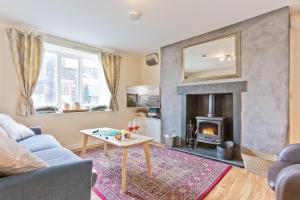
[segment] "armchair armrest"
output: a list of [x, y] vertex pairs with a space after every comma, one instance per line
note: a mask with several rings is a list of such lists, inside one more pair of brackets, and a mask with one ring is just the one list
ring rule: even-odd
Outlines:
[[295, 200], [299, 199], [300, 193], [299, 187], [300, 183], [300, 164], [296, 164], [285, 168], [280, 171], [276, 179], [275, 186], [275, 192], [276, 200]]
[[41, 169], [26, 173], [17, 175], [0, 178], [0, 189], [1, 199], [10, 200], [24, 199], [33, 200], [41, 200], [39, 199], [48, 200], [90, 200], [91, 186], [92, 161], [84, 160], [63, 165], [59, 165]]
[[290, 145], [286, 145], [281, 151], [278, 158], [280, 161], [287, 162], [293, 164], [300, 164], [300, 144], [288, 144]]

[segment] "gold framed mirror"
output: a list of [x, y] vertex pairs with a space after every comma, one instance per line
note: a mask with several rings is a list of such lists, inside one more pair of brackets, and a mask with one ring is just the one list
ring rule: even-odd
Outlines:
[[241, 72], [240, 60], [240, 32], [236, 32], [236, 33], [224, 35], [219, 37], [213, 38], [209, 40], [189, 46], [182, 48], [182, 81], [187, 82], [203, 80], [207, 80], [229, 78], [239, 77]]

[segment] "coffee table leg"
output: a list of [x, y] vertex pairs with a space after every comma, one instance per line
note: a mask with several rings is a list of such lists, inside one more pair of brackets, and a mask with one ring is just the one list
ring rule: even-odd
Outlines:
[[149, 143], [144, 143], [144, 150], [146, 159], [147, 171], [147, 176], [151, 177], [151, 169], [150, 154], [149, 147]]
[[81, 153], [83, 157], [86, 153], [86, 148], [88, 140], [88, 135], [84, 135], [83, 143], [82, 152]]
[[105, 156], [108, 156], [107, 151], [107, 144], [108, 143], [104, 142], [104, 152]]
[[122, 168], [122, 192], [124, 192], [125, 194], [126, 190], [126, 172], [127, 156], [127, 148], [124, 148], [123, 146], [123, 153]]

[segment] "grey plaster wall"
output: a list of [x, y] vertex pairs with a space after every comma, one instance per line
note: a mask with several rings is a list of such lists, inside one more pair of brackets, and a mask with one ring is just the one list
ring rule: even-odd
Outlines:
[[[241, 103], [242, 107], [241, 118], [241, 138], [242, 146], [248, 147], [269, 152], [277, 153], [280, 149], [287, 141], [288, 111], [288, 85], [289, 63], [289, 11], [287, 7], [226, 27], [160, 48], [161, 50], [161, 82], [162, 124], [163, 134], [167, 134], [170, 130], [174, 129], [179, 137], [181, 136], [182, 119], [181, 116], [185, 112], [184, 103], [184, 95], [182, 96], [177, 94], [177, 86], [183, 86], [188, 85], [181, 83], [181, 49], [185, 46], [192, 45], [220, 35], [241, 31], [241, 59], [242, 73], [240, 79], [233, 79], [230, 81], [238, 81], [243, 80], [247, 81], [248, 92], [242, 94]], [[192, 83], [199, 87], [205, 83], [209, 83], [210, 81]], [[229, 81], [228, 80], [218, 80], [217, 82]]]

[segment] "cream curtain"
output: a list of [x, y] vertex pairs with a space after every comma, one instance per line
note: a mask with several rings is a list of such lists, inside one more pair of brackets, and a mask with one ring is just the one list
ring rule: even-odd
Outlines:
[[109, 90], [110, 90], [111, 93], [110, 108], [113, 111], [118, 111], [119, 109], [117, 98], [118, 89], [119, 83], [120, 74], [121, 56], [115, 54], [110, 52], [103, 52], [102, 50], [101, 54], [101, 58], [102, 64], [104, 71]]
[[9, 40], [11, 50], [14, 63], [20, 86], [20, 96], [18, 101], [17, 110], [17, 115], [25, 116], [29, 115], [34, 114], [34, 109], [33, 102], [31, 97], [33, 93], [39, 77], [42, 62], [43, 52], [43, 44], [41, 36], [40, 36], [30, 32], [23, 32], [17, 29], [11, 28], [12, 29], [7, 29], [7, 33]]

